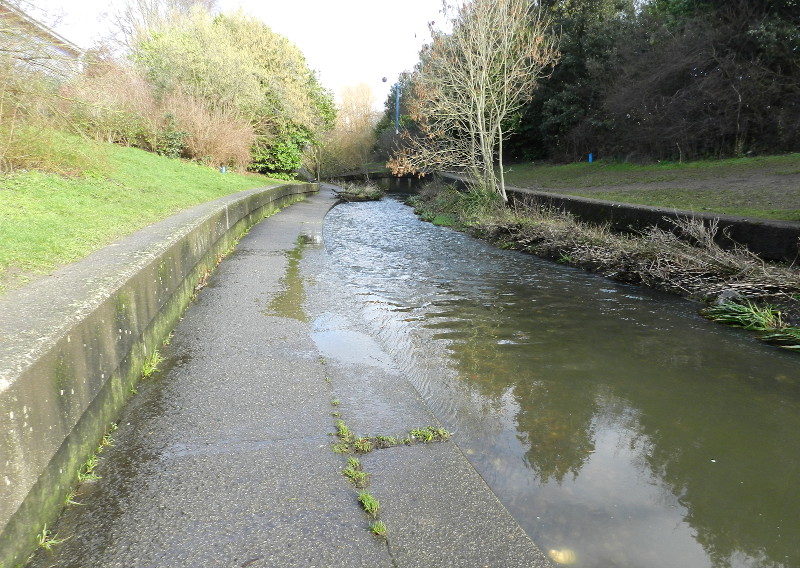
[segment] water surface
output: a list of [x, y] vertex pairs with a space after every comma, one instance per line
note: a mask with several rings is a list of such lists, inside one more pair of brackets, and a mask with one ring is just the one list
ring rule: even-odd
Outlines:
[[798, 567], [800, 563], [800, 356], [759, 343], [746, 333], [708, 322], [696, 314], [699, 305], [669, 295], [619, 284], [520, 253], [499, 250], [454, 231], [418, 221], [409, 208], [390, 198], [377, 202], [339, 205], [326, 218], [324, 240], [338, 277], [364, 300], [364, 322], [399, 364], [467, 456], [526, 531], [544, 551], [573, 551], [574, 566], [603, 568]]

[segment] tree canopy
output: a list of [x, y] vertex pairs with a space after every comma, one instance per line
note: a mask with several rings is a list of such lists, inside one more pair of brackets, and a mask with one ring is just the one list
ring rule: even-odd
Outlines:
[[[800, 3], [796, 0], [541, 0], [530, 3], [546, 12], [550, 32], [558, 36], [560, 57], [526, 93], [523, 105], [503, 119], [502, 129], [510, 135], [504, 150], [515, 160], [543, 159], [570, 160], [586, 159], [587, 154], [635, 161], [680, 160], [800, 151]], [[437, 42], [422, 51], [415, 79]], [[411, 106], [406, 104], [406, 124], [413, 116]], [[495, 167], [500, 159], [497, 150], [494, 156]]]
[[157, 93], [180, 92], [205, 101], [213, 108], [232, 109], [253, 124], [257, 138], [253, 153], [255, 169], [267, 173], [287, 174], [299, 166], [304, 146], [315, 141], [322, 131], [332, 128], [335, 112], [331, 94], [320, 85], [314, 72], [310, 70], [303, 55], [295, 45], [260, 21], [241, 12], [213, 16], [203, 10], [195, 9], [188, 18], [179, 19], [146, 33], [134, 46], [133, 59], [155, 87]]

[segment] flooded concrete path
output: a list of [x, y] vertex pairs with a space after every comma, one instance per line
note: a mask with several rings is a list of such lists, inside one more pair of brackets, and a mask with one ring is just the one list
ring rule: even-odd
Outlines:
[[322, 220], [335, 201], [332, 192], [325, 190], [256, 225], [212, 276], [175, 331], [161, 373], [141, 383], [97, 469], [100, 480], [82, 485], [79, 494], [53, 529], [64, 542], [48, 552], [41, 549], [29, 566], [136, 567], [165, 566], [350, 566], [503, 566], [548, 566], [547, 561], [461, 453], [457, 440], [376, 450], [359, 458], [371, 481], [369, 490], [381, 503], [379, 517], [388, 527], [387, 538], [375, 537], [369, 530], [370, 519], [359, 506], [358, 491], [342, 474], [348, 456], [332, 452], [338, 418], [361, 434], [402, 436], [414, 428], [438, 424], [436, 417], [379, 344], [358, 325], [359, 299], [329, 278], [314, 279], [327, 262], [322, 240]]

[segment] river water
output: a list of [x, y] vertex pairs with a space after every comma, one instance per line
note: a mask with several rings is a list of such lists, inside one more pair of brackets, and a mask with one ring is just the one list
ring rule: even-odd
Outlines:
[[745, 332], [710, 323], [697, 315], [699, 305], [670, 295], [625, 285], [516, 252], [500, 250], [452, 230], [419, 221], [411, 209], [391, 195], [380, 202], [340, 204], [327, 215], [323, 240], [338, 279], [363, 301], [363, 321], [404, 372], [480, 474], [540, 548], [559, 561], [586, 568], [800, 567], [800, 355], [761, 344]]

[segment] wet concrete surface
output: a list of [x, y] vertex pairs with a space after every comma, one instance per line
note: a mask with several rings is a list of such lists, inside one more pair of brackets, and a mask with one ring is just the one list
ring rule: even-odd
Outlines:
[[[372, 481], [369, 489], [382, 505], [379, 517], [389, 528], [385, 539], [369, 532], [370, 519], [357, 504], [358, 492], [341, 473], [348, 456], [332, 452], [336, 419], [342, 418], [352, 430], [364, 434], [401, 435], [416, 427], [439, 424], [414, 387], [398, 373], [389, 355], [358, 324], [358, 301], [326, 271], [325, 250], [321, 240], [323, 218], [335, 200], [329, 189], [258, 224], [218, 268], [174, 332], [161, 373], [139, 384], [139, 392], [120, 419], [114, 446], [105, 450], [96, 472], [102, 479], [85, 484], [53, 530], [65, 541], [50, 552], [41, 550], [28, 566], [135, 567], [174, 566], [398, 566], [548, 566], [547, 561], [463, 456], [455, 439], [450, 442], [377, 450], [360, 458]], [[302, 304], [283, 311], [275, 298]]]

